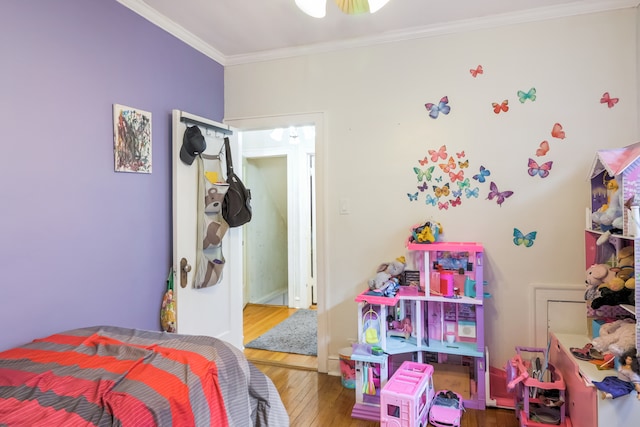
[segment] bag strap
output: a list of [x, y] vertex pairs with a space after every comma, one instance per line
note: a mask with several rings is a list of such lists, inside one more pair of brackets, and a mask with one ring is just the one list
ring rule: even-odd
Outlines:
[[225, 154], [225, 159], [227, 171], [227, 177], [231, 176], [234, 174], [233, 169], [232, 159], [230, 145], [228, 136], [224, 138]]

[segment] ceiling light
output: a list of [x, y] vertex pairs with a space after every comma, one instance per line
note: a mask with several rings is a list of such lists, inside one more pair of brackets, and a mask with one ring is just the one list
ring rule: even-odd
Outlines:
[[[358, 14], [366, 12], [374, 13], [383, 7], [390, 0], [334, 0], [341, 11], [347, 14]], [[326, 14], [326, 0], [295, 0], [296, 5], [304, 12], [312, 17], [323, 18]]]

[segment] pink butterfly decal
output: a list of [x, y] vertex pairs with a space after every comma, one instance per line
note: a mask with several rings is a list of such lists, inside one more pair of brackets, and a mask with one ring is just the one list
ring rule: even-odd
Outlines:
[[488, 195], [488, 199], [492, 201], [495, 197], [498, 205], [501, 206], [507, 198], [513, 195], [515, 193], [512, 191], [507, 191], [499, 192], [499, 191], [496, 184], [492, 181], [490, 184], [490, 192]]
[[452, 183], [454, 183], [457, 181], [463, 181], [464, 179], [464, 171], [459, 171], [457, 174], [453, 172], [449, 172], [449, 176]]
[[456, 164], [453, 158], [454, 157], [450, 157], [448, 161], [448, 163], [440, 164], [439, 165], [439, 166], [442, 170], [445, 173], [449, 173], [451, 170], [456, 168]]
[[619, 102], [619, 98], [611, 98], [609, 92], [605, 92], [602, 96], [600, 100], [600, 103], [604, 104], [606, 103], [608, 107], [609, 108], [613, 108], [613, 106]]
[[500, 104], [496, 103], [492, 103], [494, 113], [498, 115], [501, 111], [506, 112], [509, 110], [508, 101], [509, 100], [505, 100]]
[[453, 207], [457, 206], [461, 204], [461, 198], [458, 196], [456, 199], [450, 200], [451, 206]]
[[418, 160], [419, 164], [423, 166], [428, 163], [428, 161], [427, 157], [423, 157], [425, 158], [422, 160]]
[[539, 147], [536, 151], [536, 156], [538, 156], [538, 157], [546, 155], [549, 150], [549, 145], [548, 141], [545, 140], [540, 143]]
[[555, 123], [552, 129], [551, 133], [552, 137], [560, 139], [565, 139], [566, 136], [562, 126], [560, 123]]
[[461, 158], [465, 157], [465, 151], [463, 150], [462, 152], [456, 153], [457, 158]]
[[553, 161], [546, 162], [540, 165], [533, 159], [529, 158], [528, 167], [529, 167], [528, 172], [530, 176], [534, 177], [538, 175], [542, 178], [546, 178], [549, 174], [552, 167]]
[[429, 153], [431, 157], [431, 161], [434, 162], [438, 161], [439, 158], [443, 159], [443, 160], [447, 158], [446, 145], [442, 145], [439, 150], [428, 150]]
[[474, 78], [477, 77], [478, 74], [483, 74], [483, 69], [482, 65], [478, 65], [476, 69], [470, 69], [470, 73]]
[[449, 204], [448, 200], [447, 202], [441, 203], [443, 202], [438, 202], [438, 207], [441, 211], [443, 209], [448, 210]]

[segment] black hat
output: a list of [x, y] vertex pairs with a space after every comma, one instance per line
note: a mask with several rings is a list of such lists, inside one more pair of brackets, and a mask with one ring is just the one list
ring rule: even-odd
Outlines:
[[183, 162], [189, 165], [192, 164], [196, 156], [200, 154], [206, 150], [206, 142], [198, 126], [187, 127], [187, 128], [184, 134], [182, 146], [180, 152], [180, 157]]

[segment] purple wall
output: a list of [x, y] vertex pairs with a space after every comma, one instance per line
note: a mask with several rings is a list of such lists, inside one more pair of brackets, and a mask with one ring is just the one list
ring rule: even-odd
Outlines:
[[[1, 323], [0, 350], [61, 330], [97, 324], [106, 324], [159, 330], [159, 307], [171, 261], [171, 109], [179, 109], [220, 121], [223, 116], [223, 67], [114, 1], [64, 0], [10, 0], [3, 3], [0, 19], [0, 130], [0, 267]], [[112, 105], [116, 103], [152, 112], [153, 174], [114, 173]]]

